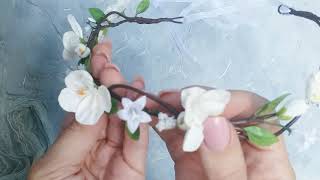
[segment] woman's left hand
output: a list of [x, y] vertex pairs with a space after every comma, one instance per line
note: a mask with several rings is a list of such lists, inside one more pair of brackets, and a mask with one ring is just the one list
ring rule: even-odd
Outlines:
[[[104, 114], [96, 125], [90, 126], [81, 125], [74, 120], [74, 114], [69, 114], [67, 118], [67, 124], [63, 131], [55, 142], [43, 157], [34, 163], [29, 174], [28, 179], [33, 180], [52, 179], [56, 180], [63, 179], [106, 179], [110, 180], [114, 179], [121, 180], [133, 179], [137, 180], [141, 180], [145, 179], [145, 169], [148, 141], [148, 124], [140, 124], [140, 137], [138, 141], [132, 140], [125, 132], [124, 123], [115, 116], [108, 116]], [[126, 82], [115, 65], [111, 64], [111, 43], [107, 42], [98, 45], [93, 49], [92, 68], [92, 72], [94, 77], [99, 79], [102, 84], [106, 86]], [[144, 89], [144, 84], [143, 79], [139, 78], [132, 83], [133, 87]], [[121, 91], [122, 95], [126, 95], [134, 99], [135, 95]]]

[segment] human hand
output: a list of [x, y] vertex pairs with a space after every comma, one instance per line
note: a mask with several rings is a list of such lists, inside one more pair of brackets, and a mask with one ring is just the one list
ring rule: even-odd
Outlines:
[[[220, 180], [294, 180], [295, 176], [289, 161], [285, 146], [281, 136], [280, 141], [270, 147], [262, 149], [251, 144], [246, 141], [240, 141], [234, 128], [229, 121], [247, 118], [253, 115], [259, 107], [260, 107], [267, 101], [263, 98], [250, 92], [242, 91], [231, 91], [231, 99], [221, 117], [213, 118], [208, 118], [205, 123], [204, 133], [205, 139], [198, 151], [190, 153], [183, 152], [182, 147], [184, 136], [184, 132], [179, 129], [169, 130], [158, 133], [165, 142], [172, 158], [175, 163], [175, 172], [177, 180], [190, 180], [197, 179]], [[179, 110], [183, 110], [181, 104], [179, 91], [169, 91], [160, 93], [160, 98], [164, 101], [174, 106]], [[152, 103], [148, 107], [157, 109], [161, 107]], [[275, 127], [265, 127], [271, 130], [276, 131]]]
[[[141, 180], [145, 179], [145, 165], [148, 141], [148, 124], [140, 124], [140, 137], [138, 141], [132, 140], [125, 132], [124, 127], [124, 123], [118, 119], [115, 115], [108, 116], [104, 114], [96, 125], [90, 126], [81, 125], [74, 120], [74, 114], [68, 114], [66, 127], [55, 142], [41, 159], [34, 163], [30, 171], [28, 179], [33, 180], [52, 179], [56, 180], [63, 179], [108, 179], [125, 180], [130, 179]], [[95, 78], [98, 78], [103, 85], [108, 86], [114, 84], [125, 83], [124, 79], [115, 65], [111, 64], [111, 43], [108, 42], [98, 45], [93, 49], [92, 68], [92, 73]], [[144, 80], [138, 77], [131, 85], [136, 88], [140, 89], [144, 89]], [[133, 99], [136, 98], [137, 94], [128, 93], [122, 90], [116, 93], [126, 96]]]

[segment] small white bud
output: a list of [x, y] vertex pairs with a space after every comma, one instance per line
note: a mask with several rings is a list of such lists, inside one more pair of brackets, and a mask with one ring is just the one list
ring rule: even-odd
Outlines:
[[176, 128], [177, 123], [176, 119], [173, 118], [175, 117], [170, 117], [166, 114], [161, 112], [158, 115], [158, 119], [159, 121], [156, 126], [156, 127], [158, 130], [160, 132], [164, 130], [168, 130]]
[[308, 102], [315, 104], [320, 104], [320, 70], [319, 72], [312, 74], [308, 81], [306, 92], [306, 97]]
[[291, 120], [296, 117], [302, 115], [308, 110], [309, 106], [305, 101], [306, 100], [292, 100], [286, 103], [277, 113], [278, 117], [282, 120]]

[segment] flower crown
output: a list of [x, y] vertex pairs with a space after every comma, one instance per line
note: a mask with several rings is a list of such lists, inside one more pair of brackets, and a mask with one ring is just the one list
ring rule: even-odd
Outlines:
[[[127, 132], [131, 138], [135, 140], [139, 139], [139, 123], [148, 123], [152, 121], [151, 115], [157, 117], [158, 121], [156, 127], [158, 131], [163, 131], [178, 128], [186, 131], [182, 149], [188, 152], [192, 152], [197, 150], [201, 144], [204, 138], [203, 133], [203, 122], [210, 116], [220, 116], [231, 99], [231, 93], [227, 90], [198, 87], [193, 87], [185, 89], [181, 91], [181, 104], [184, 109], [182, 112], [159, 98], [148, 93], [125, 84], [118, 84], [107, 87], [100, 85], [99, 81], [93, 79], [90, 72], [91, 51], [96, 44], [102, 41], [107, 34], [109, 28], [117, 27], [125, 23], [150, 24], [155, 24], [165, 22], [181, 24], [182, 17], [152, 19], [138, 16], [149, 8], [150, 0], [142, 0], [136, 8], [136, 15], [131, 17], [125, 14], [126, 3], [120, 2], [112, 6], [105, 12], [97, 8], [90, 8], [89, 11], [92, 17], [88, 18], [88, 24], [92, 30], [88, 38], [85, 38], [81, 27], [74, 16], [70, 15], [67, 18], [71, 26], [72, 30], [64, 33], [63, 38], [64, 51], [63, 52], [63, 58], [67, 60], [79, 60], [78, 65], [85, 68], [70, 72], [65, 79], [66, 88], [62, 90], [58, 98], [60, 106], [66, 111], [75, 113], [75, 118], [80, 124], [89, 125], [95, 125], [103, 113], [112, 114], [117, 114], [120, 119], [126, 122], [126, 126]], [[236, 120], [231, 122], [236, 128], [239, 138], [246, 140], [258, 146], [270, 146], [278, 141], [277, 137], [286, 131], [291, 132], [290, 128], [307, 110], [312, 105], [320, 103], [320, 71], [312, 75], [308, 82], [305, 99], [288, 99], [289, 94], [285, 94], [263, 105], [253, 116], [246, 119]], [[134, 101], [115, 93], [115, 89], [121, 88], [138, 93], [141, 97]], [[278, 8], [280, 14], [290, 14], [302, 17], [303, 14], [299, 13], [293, 9], [283, 5]], [[158, 103], [165, 112], [146, 108], [147, 98]], [[272, 132], [264, 128], [258, 126], [264, 124], [281, 127], [280, 131]], [[287, 121], [287, 125], [282, 125], [280, 122], [274, 120]], [[120, 101], [123, 108], [119, 110], [117, 105]]]

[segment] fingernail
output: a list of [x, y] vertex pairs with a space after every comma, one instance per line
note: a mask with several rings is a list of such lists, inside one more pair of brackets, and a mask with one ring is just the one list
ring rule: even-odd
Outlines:
[[109, 63], [107, 64], [106, 64], [104, 68], [107, 69], [112, 69], [118, 72], [120, 72], [120, 69], [118, 68], [119, 67], [113, 64]]
[[179, 91], [178, 89], [172, 89], [170, 90], [165, 90], [161, 91], [158, 93], [160, 98], [162, 98], [162, 97], [172, 93], [180, 92]]
[[133, 81], [133, 83], [140, 83], [141, 84], [140, 87], [144, 87], [145, 85], [143, 77], [139, 76], [136, 76]]
[[204, 124], [204, 136], [205, 136], [204, 140], [206, 145], [211, 151], [220, 152], [224, 150], [226, 148], [230, 141], [230, 128], [229, 124], [225, 118], [221, 117], [217, 117], [213, 118], [208, 118]]

